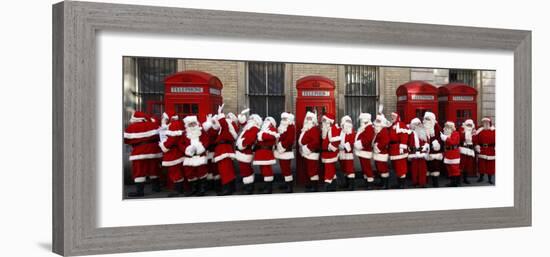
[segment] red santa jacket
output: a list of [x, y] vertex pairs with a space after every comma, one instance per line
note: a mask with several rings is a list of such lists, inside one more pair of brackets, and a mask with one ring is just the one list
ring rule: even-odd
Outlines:
[[393, 124], [389, 129], [389, 154], [391, 160], [397, 160], [407, 158], [408, 154], [408, 140], [410, 132], [406, 127], [404, 123], [399, 121]]
[[434, 127], [434, 134], [430, 136], [429, 132], [427, 136], [428, 137], [428, 141], [430, 145], [430, 149], [429, 153], [426, 157], [426, 160], [430, 161], [433, 160], [439, 160], [439, 161], [443, 160], [443, 142], [442, 142], [440, 137], [441, 129], [437, 123], [436, 123]]
[[217, 119], [216, 119], [219, 124], [219, 130], [218, 135], [215, 142], [216, 146], [214, 156], [214, 162], [220, 161], [226, 158], [234, 158], [234, 148], [233, 150], [234, 143], [238, 136], [236, 130], [237, 130], [236, 126], [234, 122], [228, 121], [223, 113], [217, 115]]
[[129, 124], [124, 133], [124, 143], [130, 145], [132, 149], [129, 159], [130, 161], [136, 160], [162, 158], [162, 152], [158, 145], [159, 137], [157, 124], [147, 121], [145, 122], [137, 122]]
[[373, 149], [374, 155], [373, 153], [373, 158], [375, 161], [386, 162], [388, 161], [389, 154], [388, 153], [389, 137], [389, 133], [388, 128], [383, 127], [377, 134], [375, 134], [373, 142]]
[[359, 128], [356, 134], [354, 145], [355, 150], [355, 154], [359, 157], [368, 159], [372, 159], [373, 154], [372, 151], [372, 147], [374, 136], [374, 128], [372, 124], [369, 124], [364, 127], [360, 128]]
[[424, 159], [427, 157], [429, 150], [430, 146], [427, 140], [423, 140], [417, 136], [415, 132], [414, 131], [409, 135], [408, 146], [410, 150], [410, 151], [408, 155], [408, 159]]
[[340, 143], [341, 139], [340, 137], [341, 129], [334, 125], [332, 125], [327, 133], [326, 137], [322, 139], [322, 146], [321, 159], [323, 163], [333, 163], [338, 160], [339, 148]]
[[183, 166], [190, 166], [195, 167], [207, 164], [207, 154], [206, 149], [208, 148], [209, 140], [208, 134], [203, 129], [201, 134], [198, 138], [194, 139], [189, 138], [187, 134], [181, 137], [180, 143], [179, 145], [180, 149], [184, 154]]
[[294, 124], [289, 124], [284, 131], [278, 131], [280, 136], [277, 145], [277, 149], [274, 153], [276, 158], [278, 159], [287, 160], [294, 159], [294, 153], [292, 148], [296, 139], [296, 128]]
[[179, 119], [175, 121], [171, 121], [166, 132], [167, 139], [163, 142], [160, 142], [159, 145], [163, 152], [164, 152], [162, 166], [171, 166], [178, 165], [183, 162], [184, 157], [182, 152], [179, 147], [179, 142], [183, 133], [184, 124]]
[[476, 143], [475, 129], [472, 130], [470, 140], [466, 140], [466, 134], [464, 128], [460, 127], [460, 144], [459, 149], [461, 154], [464, 155], [475, 157], [474, 146]]
[[445, 138], [444, 143], [445, 150], [444, 151], [444, 163], [447, 164], [459, 164], [460, 162], [460, 151], [458, 147], [460, 143], [460, 137], [459, 132], [455, 131], [453, 131], [450, 135]]
[[253, 165], [272, 165], [276, 163], [273, 151], [273, 149], [279, 136], [275, 127], [270, 125], [267, 129], [262, 129], [258, 132], [257, 137], [257, 141], [255, 147], [255, 151], [253, 161]]
[[353, 128], [350, 133], [346, 134], [342, 129], [340, 145], [341, 151], [340, 149], [339, 158], [341, 160], [352, 160], [354, 159], [353, 150], [354, 145], [356, 136], [356, 133]]
[[495, 153], [496, 131], [494, 127], [488, 129], [484, 129], [482, 126], [477, 132], [477, 142], [478, 154], [478, 158], [488, 160], [495, 160]]
[[315, 126], [306, 131], [302, 131], [299, 138], [298, 142], [300, 147], [300, 153], [305, 159], [314, 160], [319, 160], [319, 152], [321, 145], [321, 132], [318, 126]]
[[249, 127], [245, 126], [245, 127], [237, 139], [236, 144], [237, 149], [235, 153], [235, 158], [240, 162], [251, 163], [253, 159], [253, 147], [256, 141], [258, 132], [259, 132], [259, 126], [252, 125]]

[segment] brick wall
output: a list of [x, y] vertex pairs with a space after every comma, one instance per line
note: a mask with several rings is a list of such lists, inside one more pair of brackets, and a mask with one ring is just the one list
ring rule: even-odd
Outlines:
[[481, 114], [479, 118], [480, 119], [484, 117], [490, 117], [493, 121], [493, 123], [496, 123], [495, 116], [495, 102], [496, 82], [495, 78], [496, 78], [496, 71], [481, 71]]

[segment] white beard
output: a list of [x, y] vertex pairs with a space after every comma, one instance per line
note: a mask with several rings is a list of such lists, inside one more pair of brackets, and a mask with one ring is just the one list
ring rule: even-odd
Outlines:
[[267, 121], [266, 121], [262, 124], [261, 129], [263, 131], [269, 130], [270, 126], [271, 126], [271, 122]]
[[196, 127], [186, 127], [186, 137], [190, 139], [197, 139], [201, 136], [202, 132], [200, 127], [198, 126], [194, 126]]
[[343, 126], [342, 130], [345, 134], [349, 134], [352, 133], [353, 125], [349, 123], [348, 124], [347, 122], [343, 124]]
[[291, 124], [287, 121], [281, 121], [279, 126], [278, 129], [278, 133], [281, 134], [285, 133], [287, 129], [289, 124]]
[[306, 123], [305, 121], [301, 130], [302, 132], [306, 132], [307, 131], [313, 127], [315, 126], [313, 121], [306, 121]]
[[414, 130], [415, 135], [421, 140], [423, 141], [427, 141], [427, 133], [426, 129], [420, 126]]
[[327, 136], [330, 129], [331, 124], [327, 122], [323, 122], [322, 125], [322, 137], [324, 140]]
[[468, 127], [464, 128], [465, 138], [465, 142], [469, 144], [473, 143], [472, 142], [472, 140], [473, 128], [466, 128]]
[[374, 129], [375, 133], [379, 133], [382, 129], [382, 128], [386, 127], [382, 124], [378, 123], [379, 124], [374, 124]]
[[434, 137], [435, 135], [435, 126], [434, 122], [428, 122], [424, 121], [423, 125], [427, 132], [430, 137]]
[[448, 136], [452, 134], [453, 130], [450, 128], [445, 127], [443, 130], [443, 133]]

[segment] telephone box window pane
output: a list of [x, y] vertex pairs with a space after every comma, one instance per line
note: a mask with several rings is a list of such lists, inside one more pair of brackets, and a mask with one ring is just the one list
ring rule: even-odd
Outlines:
[[191, 104], [191, 113], [193, 114], [197, 114], [199, 113], [198, 108], [199, 110], [198, 105], [199, 104]]
[[[424, 109], [416, 109], [416, 117], [422, 120], [426, 111], [428, 110]], [[407, 123], [411, 121], [406, 121]]]

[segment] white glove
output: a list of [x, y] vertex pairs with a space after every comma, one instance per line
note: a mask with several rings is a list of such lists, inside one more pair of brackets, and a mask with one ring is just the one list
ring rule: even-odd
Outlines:
[[344, 146], [344, 147], [348, 152], [351, 151], [351, 146], [349, 142], [346, 142]]
[[193, 156], [196, 150], [196, 147], [192, 144], [188, 146], [185, 150], [185, 154], [189, 156]]
[[247, 108], [243, 110], [242, 110], [240, 114], [243, 115], [245, 115], [251, 111], [249, 110], [251, 109]]
[[360, 140], [356, 140], [358, 141], [355, 141], [354, 145], [355, 149], [360, 150], [364, 149], [363, 148], [363, 146]]
[[378, 147], [378, 143], [375, 143], [373, 147], [375, 153], [380, 153], [381, 151]]
[[204, 147], [200, 142], [199, 144], [195, 145], [195, 154], [201, 155], [201, 154], [205, 152], [206, 149]]
[[443, 141], [447, 141], [445, 140], [449, 137], [448, 136], [442, 133], [441, 132], [440, 136]]
[[277, 144], [277, 151], [280, 153], [284, 153], [286, 150], [282, 145], [280, 142], [278, 143]]
[[422, 157], [422, 153], [420, 152], [416, 152], [415, 154], [417, 158], [421, 158]]
[[478, 153], [480, 153], [481, 147], [478, 145], [475, 146], [475, 151]]
[[434, 151], [439, 151], [441, 147], [441, 146], [437, 140], [434, 140], [432, 143], [432, 147]]
[[217, 112], [219, 114], [221, 114], [223, 112], [224, 104], [223, 104], [219, 106]]
[[404, 154], [404, 149], [403, 148], [399, 148], [399, 154]]
[[239, 140], [238, 138], [236, 145], [239, 150], [244, 150], [244, 148], [243, 144], [244, 138], [240, 138]]
[[304, 155], [308, 155], [311, 154], [310, 148], [309, 150], [305, 144], [303, 147], [302, 145], [302, 152]]
[[427, 143], [425, 143], [422, 148], [422, 151], [427, 152], [429, 151], [429, 144]]
[[238, 117], [238, 121], [241, 125], [242, 124], [246, 122], [246, 115], [242, 114], [239, 114]]
[[345, 145], [343, 144], [339, 144], [339, 148], [338, 146], [339, 150], [343, 150], [341, 151], [345, 150]]
[[328, 150], [334, 152], [338, 151], [338, 148], [333, 146], [334, 145], [330, 144], [328, 146]]

